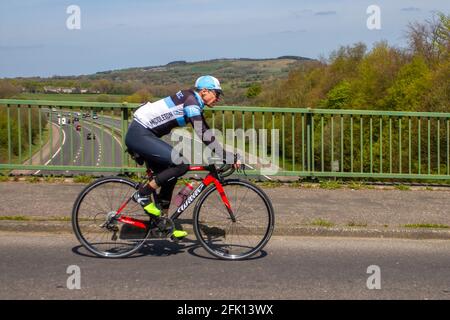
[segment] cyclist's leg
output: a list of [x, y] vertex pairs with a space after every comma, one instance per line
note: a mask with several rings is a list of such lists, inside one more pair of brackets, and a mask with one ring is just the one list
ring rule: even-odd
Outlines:
[[156, 188], [161, 187], [158, 197], [160, 204], [164, 214], [166, 214], [170, 206], [171, 201], [174, 188], [179, 177], [183, 176], [189, 169], [189, 164], [184, 164], [176, 165], [171, 163], [169, 167], [162, 170], [155, 170], [155, 176], [154, 181], [150, 182], [150, 188]]
[[[137, 153], [151, 166], [153, 170], [163, 170], [166, 168], [166, 164], [160, 162], [160, 157], [157, 153], [166, 146], [160, 147], [158, 146], [160, 139], [150, 131], [135, 121], [132, 121], [128, 129], [125, 139], [125, 144], [130, 151]], [[143, 206], [145, 211], [150, 214], [156, 216], [160, 216], [161, 212], [151, 201], [151, 196], [152, 191], [158, 189], [153, 180], [150, 183], [140, 187], [137, 193], [133, 197], [134, 200]]]
[[[160, 139], [149, 130], [143, 127], [139, 124], [133, 121], [130, 126], [125, 141], [128, 148], [137, 153], [146, 161], [156, 174], [154, 179], [145, 186], [142, 186], [137, 195], [137, 200], [143, 199], [161, 186], [160, 197], [165, 206], [161, 209], [168, 209], [177, 178], [183, 175], [188, 171], [189, 167], [186, 160], [179, 154], [174, 153], [172, 146]], [[141, 204], [147, 212], [156, 216], [161, 216], [160, 208], [157, 208], [155, 204], [150, 202], [146, 203]]]
[[158, 195], [158, 199], [159, 199], [163, 215], [167, 215], [168, 213], [168, 209], [169, 209], [173, 193], [174, 190], [176, 185], [177, 179], [173, 179], [173, 180], [169, 182], [164, 185], [162, 185], [160, 191]]
[[[159, 202], [161, 205], [161, 213], [165, 216], [167, 216], [172, 196], [178, 177], [182, 176], [188, 171], [189, 165], [185, 164], [175, 165], [168, 168], [159, 172], [156, 172], [155, 181], [156, 186], [160, 186], [161, 188], [158, 197]], [[187, 236], [188, 234], [185, 230], [177, 230], [179, 226], [173, 230], [172, 237], [176, 239], [181, 239]]]

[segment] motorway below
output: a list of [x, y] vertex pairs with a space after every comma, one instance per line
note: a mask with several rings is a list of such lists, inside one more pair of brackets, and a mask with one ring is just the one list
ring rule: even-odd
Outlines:
[[[93, 121], [83, 120], [74, 124], [60, 125], [61, 135], [60, 133], [61, 148], [56, 150], [52, 154], [51, 158], [46, 165], [86, 166], [119, 167], [122, 165], [122, 157], [123, 149], [121, 145], [120, 136], [118, 137], [116, 132], [113, 136], [110, 127], [106, 126], [102, 127], [100, 123], [93, 123]], [[40, 170], [35, 173], [47, 175], [54, 174], [61, 174], [61, 171], [45, 170]], [[82, 171], [67, 170], [62, 174], [80, 174]], [[96, 175], [105, 174], [114, 174], [112, 173], [90, 172], [90, 174]], [[78, 123], [82, 129], [78, 132], [75, 128]], [[94, 139], [87, 139], [88, 135], [96, 138]], [[58, 119], [54, 119], [55, 124]]]

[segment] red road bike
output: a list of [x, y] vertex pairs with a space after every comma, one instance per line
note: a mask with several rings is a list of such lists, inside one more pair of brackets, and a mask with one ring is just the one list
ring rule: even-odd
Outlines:
[[[88, 185], [79, 195], [75, 202], [72, 213], [72, 225], [77, 238], [85, 248], [97, 256], [111, 258], [122, 258], [134, 254], [149, 240], [170, 238], [178, 218], [197, 199], [193, 212], [193, 229], [196, 237], [204, 249], [215, 257], [230, 260], [240, 260], [248, 258], [260, 251], [268, 242], [272, 234], [274, 226], [274, 211], [270, 200], [260, 188], [246, 180], [225, 178], [233, 173], [234, 169], [231, 165], [190, 166], [189, 171], [209, 171], [207, 175], [170, 217], [163, 216], [156, 218], [145, 213], [141, 206], [131, 199], [140, 184], [127, 178], [115, 177], [101, 178]], [[153, 173], [147, 165], [147, 173], [144, 183], [152, 179]], [[159, 203], [157, 192], [152, 195], [155, 203]]]

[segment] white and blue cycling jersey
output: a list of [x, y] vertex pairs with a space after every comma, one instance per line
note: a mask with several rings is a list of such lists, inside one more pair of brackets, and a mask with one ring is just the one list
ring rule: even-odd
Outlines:
[[[200, 139], [207, 147], [215, 141], [215, 136], [205, 133], [210, 129], [203, 115], [204, 103], [198, 93], [192, 90], [182, 90], [173, 95], [157, 101], [153, 103], [148, 102], [140, 106], [134, 113], [134, 120], [142, 126], [150, 131], [159, 138], [171, 132], [173, 128], [186, 126], [189, 122]], [[222, 146], [218, 143], [214, 147], [216, 154], [223, 157], [223, 159], [235, 159], [233, 154], [224, 150]]]
[[200, 121], [202, 129], [202, 133], [208, 129], [209, 129], [202, 115], [204, 107], [204, 104], [198, 93], [192, 90], [182, 90], [173, 95], [152, 103], [148, 102], [139, 107], [134, 114], [134, 119], [144, 127], [151, 130], [154, 134], [160, 137], [169, 133], [174, 127], [182, 127], [189, 123], [194, 124], [194, 121]]

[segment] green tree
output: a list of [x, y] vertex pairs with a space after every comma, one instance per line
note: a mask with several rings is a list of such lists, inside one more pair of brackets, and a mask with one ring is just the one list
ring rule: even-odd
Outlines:
[[429, 65], [433, 66], [441, 61], [448, 60], [450, 47], [450, 15], [446, 15], [440, 11], [432, 16], [432, 18], [423, 22], [414, 22], [409, 24], [406, 35], [409, 45], [409, 49], [413, 54], [422, 56]]
[[431, 88], [431, 73], [425, 61], [422, 57], [418, 56], [413, 58], [412, 62], [404, 65], [400, 70], [393, 84], [387, 91], [387, 95], [382, 104], [385, 109], [391, 110], [414, 111], [420, 111], [426, 95]]
[[248, 88], [246, 93], [246, 97], [251, 99], [257, 97], [262, 91], [262, 87], [260, 83], [254, 83], [252, 84], [251, 84], [249, 88]]
[[445, 62], [441, 63], [431, 72], [429, 89], [426, 94], [420, 111], [448, 112], [450, 112], [450, 59]]
[[405, 58], [399, 49], [389, 47], [386, 42], [381, 42], [376, 44], [372, 50], [364, 58], [358, 66], [358, 73], [356, 77], [352, 82], [352, 88], [354, 93], [354, 97], [352, 101], [352, 108], [371, 109], [379, 110], [383, 108], [382, 99], [385, 95], [388, 88], [392, 85]]
[[93, 85], [93, 89], [98, 91], [101, 93], [111, 93], [114, 87], [114, 83], [112, 81], [104, 79], [100, 79], [102, 80], [96, 80]]
[[139, 90], [133, 94], [125, 98], [125, 101], [131, 103], [142, 103], [153, 100], [153, 96], [152, 95], [148, 89], [142, 89], [140, 90]]
[[351, 94], [351, 84], [348, 80], [344, 80], [328, 92], [327, 97], [322, 103], [325, 108], [334, 109], [343, 109], [348, 107], [352, 97]]

